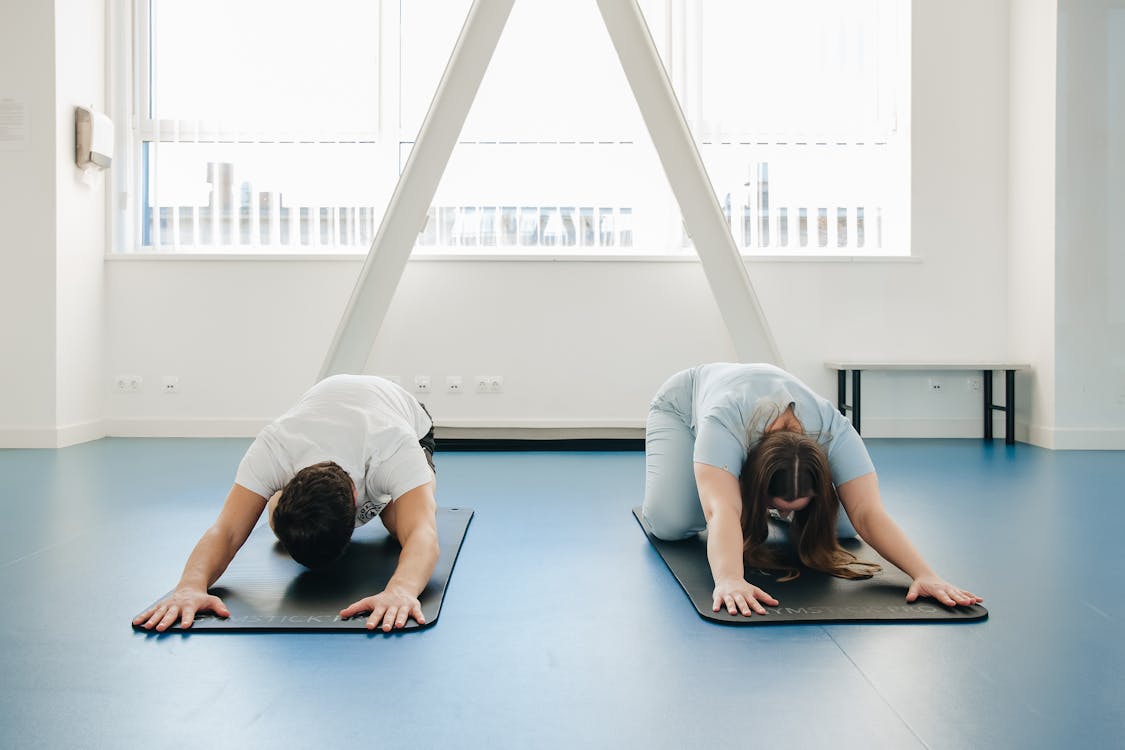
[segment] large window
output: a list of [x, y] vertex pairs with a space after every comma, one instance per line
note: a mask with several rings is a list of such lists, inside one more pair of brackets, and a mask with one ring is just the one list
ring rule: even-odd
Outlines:
[[[117, 249], [176, 252], [366, 252], [470, 5], [469, 0], [323, 0], [313, 5], [293, 0], [135, 0], [134, 9], [132, 173], [125, 190], [134, 196], [132, 219], [116, 239]], [[642, 0], [642, 6], [738, 244], [749, 254], [890, 254], [907, 252], [907, 2], [895, 0]], [[594, 2], [517, 1], [418, 238], [419, 252], [678, 253], [691, 249], [679, 213]]]
[[703, 158], [739, 246], [756, 251], [781, 252], [905, 253], [908, 245], [908, 143], [905, 130], [908, 73], [907, 24], [908, 3], [882, 0], [799, 0], [779, 3], [766, 0], [708, 0], [695, 6], [697, 18], [681, 27], [687, 52], [683, 85], [688, 112]]

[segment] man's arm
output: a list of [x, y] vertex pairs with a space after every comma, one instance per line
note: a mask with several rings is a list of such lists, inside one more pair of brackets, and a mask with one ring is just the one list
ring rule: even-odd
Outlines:
[[195, 614], [200, 611], [213, 611], [222, 616], [229, 616], [229, 612], [221, 599], [207, 593], [207, 588], [218, 579], [252, 531], [267, 502], [264, 498], [238, 484], [234, 484], [216, 521], [203, 535], [191, 553], [176, 589], [134, 619], [133, 624], [163, 632], [180, 619], [182, 628], [189, 628], [194, 621]]
[[946, 582], [931, 569], [906, 535], [885, 510], [881, 501], [876, 473], [872, 472], [838, 485], [837, 491], [842, 505], [857, 532], [877, 553], [911, 576], [913, 580], [907, 594], [907, 601], [913, 601], [920, 596], [929, 596], [948, 606], [969, 605], [983, 601], [980, 597]]
[[436, 502], [434, 496], [434, 482], [430, 481], [403, 494], [382, 511], [380, 517], [389, 532], [396, 537], [402, 547], [397, 567], [383, 592], [357, 601], [340, 612], [341, 617], [349, 617], [364, 612], [371, 612], [366, 624], [368, 629], [382, 628], [384, 632], [404, 627], [408, 618], [412, 617], [420, 624], [426, 624], [418, 597], [429, 581], [438, 560], [439, 550], [436, 522]]
[[723, 469], [697, 462], [694, 467], [698, 492], [707, 524], [707, 554], [715, 585], [713, 593], [713, 612], [725, 606], [730, 614], [740, 613], [749, 617], [753, 611], [763, 615], [767, 614], [759, 600], [776, 607], [778, 601], [761, 589], [748, 583], [745, 579], [743, 556], [743, 537], [741, 525], [742, 499], [737, 478]]

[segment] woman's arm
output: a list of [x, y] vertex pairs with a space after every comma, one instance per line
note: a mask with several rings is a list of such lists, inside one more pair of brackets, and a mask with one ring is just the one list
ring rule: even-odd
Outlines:
[[872, 472], [838, 485], [837, 491], [844, 510], [861, 538], [871, 545], [877, 553], [908, 574], [914, 580], [905, 599], [912, 602], [920, 596], [930, 596], [948, 606], [969, 605], [982, 601], [980, 597], [947, 583], [931, 569], [906, 535], [885, 510], [881, 501], [876, 474]]
[[694, 467], [698, 491], [707, 524], [707, 554], [715, 585], [713, 593], [713, 611], [718, 611], [724, 604], [730, 614], [740, 613], [748, 617], [752, 611], [762, 615], [767, 613], [758, 600], [776, 606], [778, 601], [761, 589], [746, 582], [743, 560], [743, 537], [741, 525], [742, 500], [738, 480], [731, 474], [723, 469], [697, 462]]

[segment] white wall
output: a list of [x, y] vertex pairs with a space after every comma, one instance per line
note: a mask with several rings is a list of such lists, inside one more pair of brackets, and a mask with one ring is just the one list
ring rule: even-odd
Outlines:
[[0, 144], [0, 361], [0, 444], [27, 445], [53, 442], [55, 422], [54, 379], [56, 357], [55, 312], [55, 117], [54, 4], [35, 0], [17, 0], [0, 4], [0, 98], [13, 98], [24, 106], [28, 124], [27, 143]]
[[105, 4], [70, 0], [43, 2], [21, 1], [0, 6], [0, 96], [24, 102], [29, 119], [28, 143], [0, 146], [0, 281], [0, 347], [4, 361], [0, 373], [0, 446], [53, 447], [102, 436], [102, 274], [105, 243], [105, 190], [82, 183], [74, 163], [74, 107], [78, 104], [105, 108]]
[[[992, 358], [1006, 356], [1007, 3], [916, 3], [913, 73], [913, 260], [862, 262], [750, 262], [750, 272], [788, 366], [826, 396], [835, 398], [835, 380], [822, 361], [839, 357]], [[649, 396], [669, 373], [701, 361], [733, 359], [734, 353], [697, 262], [471, 262], [414, 260], [409, 265], [372, 354], [368, 371], [401, 376], [408, 385], [416, 374], [429, 374], [439, 390], [446, 375], [502, 374], [506, 392], [496, 395], [433, 393], [426, 399], [443, 425], [642, 426]], [[109, 432], [153, 434], [243, 434], [279, 411], [313, 380], [361, 263], [357, 260], [271, 260], [262, 262], [121, 259], [108, 263], [106, 391]], [[943, 375], [949, 386], [940, 394], [929, 394], [924, 375], [871, 376], [864, 395], [864, 434], [980, 435], [978, 396], [967, 388], [967, 375]], [[113, 374], [144, 374], [144, 393], [124, 395], [109, 392]], [[164, 397], [156, 388], [163, 374], [180, 375], [182, 393]]]
[[[417, 374], [430, 374], [440, 391], [446, 375], [501, 374], [505, 379], [505, 392], [495, 395], [433, 393], [424, 399], [443, 424], [634, 426], [643, 419], [648, 397], [667, 374], [705, 358], [732, 358], [732, 349], [697, 263], [414, 262], [409, 263], [369, 362], [368, 371], [401, 376], [406, 384]], [[361, 263], [357, 261], [283, 261], [249, 262], [125, 261], [110, 263], [108, 298], [130, 304], [110, 304], [111, 360], [121, 372], [137, 372], [156, 382], [163, 373], [180, 375], [182, 394], [164, 397], [151, 388], [138, 395], [112, 395], [110, 409], [122, 419], [261, 418], [279, 410], [314, 380]]]
[[1125, 2], [1119, 0], [1059, 0], [1058, 81], [1056, 280], [1057, 447], [1102, 447], [1125, 448], [1125, 320], [1120, 299], [1125, 293], [1125, 229], [1121, 213], [1125, 207]]
[[[1125, 395], [1121, 350], [1123, 259], [1120, 211], [1122, 188], [1122, 54], [1110, 39], [1120, 38], [1119, 2], [1061, 3], [1059, 31], [1059, 122], [1058, 227], [1053, 220], [1053, 139], [1054, 1], [913, 3], [912, 261], [808, 262], [751, 261], [750, 272], [789, 367], [829, 398], [836, 392], [825, 358], [1030, 358], [1037, 371], [1022, 383], [1019, 424], [1040, 444], [1076, 445], [1120, 435]], [[75, 0], [58, 0], [61, 22], [41, 3], [6, 4], [0, 12], [0, 94], [25, 100], [34, 126], [25, 150], [0, 153], [0, 265], [0, 341], [6, 366], [0, 369], [0, 441], [59, 439], [91, 430], [100, 413], [109, 432], [121, 434], [250, 434], [312, 381], [360, 266], [360, 259], [113, 259], [99, 278], [104, 197], [76, 180], [69, 153], [72, 105], [105, 101], [99, 63], [104, 64], [104, 13]], [[413, 260], [409, 265], [367, 369], [404, 378], [428, 373], [439, 391], [426, 398], [441, 423], [464, 426], [639, 427], [650, 394], [671, 371], [700, 361], [731, 359], [733, 351], [697, 262]], [[870, 374], [865, 378], [864, 431], [866, 435], [978, 435], [980, 407], [964, 376], [945, 374], [943, 393], [929, 394], [925, 375]], [[446, 375], [502, 374], [506, 392], [496, 395], [440, 393]], [[113, 374], [143, 374], [146, 388], [134, 396], [112, 392]], [[171, 397], [158, 392], [162, 374], [180, 375], [182, 392]], [[99, 338], [98, 308], [105, 311], [105, 338]], [[1078, 11], [1095, 14], [1078, 23], [1067, 19]], [[56, 44], [76, 53], [56, 57]], [[1057, 265], [1050, 235], [1057, 232]]]
[[1017, 424], [1026, 426], [1027, 433], [1018, 436], [1040, 445], [1052, 445], [1055, 419], [1055, 63], [1057, 0], [1021, 0], [1010, 4], [1008, 230], [1009, 337], [1012, 357], [1032, 364], [1032, 372], [1017, 377]]
[[74, 108], [81, 105], [106, 112], [106, 3], [83, 0], [55, 0], [58, 22], [55, 32], [56, 66], [56, 160], [57, 229], [56, 332], [57, 339], [56, 388], [58, 443], [67, 444], [100, 436], [103, 407], [102, 375], [104, 258], [106, 246], [106, 193], [103, 174], [86, 183], [74, 162]]

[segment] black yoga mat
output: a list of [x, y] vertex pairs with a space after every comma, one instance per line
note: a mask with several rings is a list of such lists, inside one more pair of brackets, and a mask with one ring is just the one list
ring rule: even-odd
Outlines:
[[775, 607], [763, 605], [768, 615], [730, 615], [725, 608], [712, 612], [713, 580], [706, 555], [706, 541], [703, 535], [681, 541], [665, 541], [655, 537], [641, 513], [641, 507], [635, 507], [632, 513], [702, 618], [726, 624], [761, 625], [801, 622], [882, 621], [960, 621], [984, 619], [989, 614], [982, 605], [948, 608], [930, 599], [921, 599], [909, 604], [904, 598], [910, 584], [910, 578], [878, 555], [860, 540], [841, 540], [841, 546], [861, 559], [883, 565], [883, 571], [869, 579], [845, 580], [799, 566], [800, 577], [780, 584], [776, 575], [754, 570], [748, 571], [747, 581], [770, 593], [780, 604]]
[[[381, 592], [395, 570], [402, 547], [378, 522], [373, 521], [355, 530], [351, 543], [341, 559], [324, 570], [310, 570], [293, 561], [283, 550], [268, 525], [263, 522], [253, 531], [228, 569], [209, 591], [221, 598], [231, 612], [230, 618], [221, 618], [210, 613], [198, 614], [190, 631], [366, 631], [366, 614], [341, 620], [339, 611], [357, 600]], [[474, 511], [463, 508], [438, 508], [437, 515], [440, 556], [431, 579], [419, 598], [427, 625], [421, 626], [412, 618], [407, 621], [406, 630], [430, 626], [437, 622], [446, 588]], [[177, 625], [168, 632], [183, 632]]]

